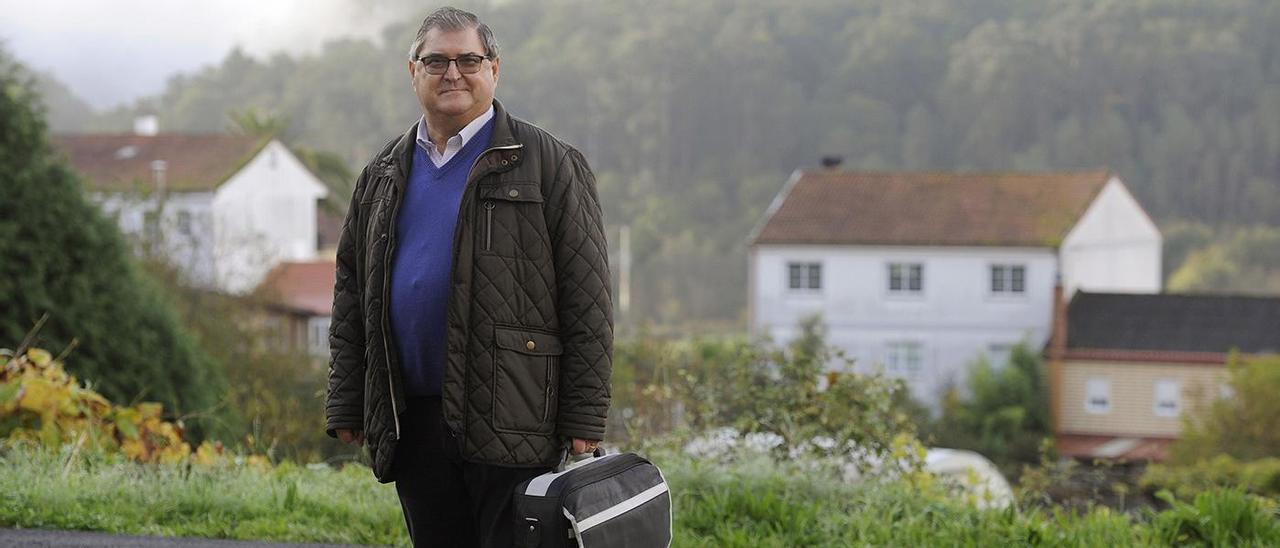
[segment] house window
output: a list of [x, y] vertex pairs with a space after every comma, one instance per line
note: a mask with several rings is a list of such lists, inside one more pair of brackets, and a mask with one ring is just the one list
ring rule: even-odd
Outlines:
[[192, 235], [191, 218], [191, 212], [184, 210], [177, 212], [177, 227], [180, 233], [187, 236]]
[[1105, 414], [1111, 410], [1111, 384], [1109, 379], [1096, 377], [1087, 379], [1086, 384], [1086, 391], [1085, 408], [1088, 413]]
[[331, 322], [331, 318], [327, 316], [317, 316], [310, 318], [308, 325], [308, 349], [311, 354], [318, 357], [323, 357], [329, 355], [330, 350], [329, 343], [329, 330]]
[[923, 368], [923, 346], [920, 342], [908, 341], [892, 342], [888, 344], [888, 351], [885, 362], [886, 371], [892, 375], [904, 377], [917, 377]]
[[991, 265], [991, 292], [995, 294], [1012, 295], [1020, 295], [1025, 293], [1025, 266], [1019, 265]]
[[792, 262], [788, 264], [788, 284], [790, 289], [795, 290], [820, 290], [822, 285], [821, 281], [822, 273], [822, 267], [821, 263], [804, 263]]
[[922, 292], [923, 265], [919, 263], [890, 263], [888, 267], [889, 271], [889, 289], [891, 293], [904, 294], [917, 294]]
[[989, 363], [993, 368], [1001, 368], [1008, 365], [1011, 355], [1013, 345], [996, 343], [988, 345], [987, 352]]
[[1179, 416], [1181, 408], [1181, 402], [1180, 383], [1172, 379], [1160, 379], [1155, 382], [1155, 396], [1154, 411], [1157, 417], [1175, 417]]

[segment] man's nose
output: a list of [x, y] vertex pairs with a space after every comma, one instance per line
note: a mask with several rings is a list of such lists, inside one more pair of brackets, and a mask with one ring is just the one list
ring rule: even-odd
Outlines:
[[457, 60], [450, 60], [450, 61], [443, 76], [449, 80], [457, 80], [462, 78], [462, 74], [459, 69]]

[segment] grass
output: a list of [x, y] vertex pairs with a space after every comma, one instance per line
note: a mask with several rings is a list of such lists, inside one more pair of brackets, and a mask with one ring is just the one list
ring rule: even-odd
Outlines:
[[[774, 463], [765, 458], [742, 459], [729, 465], [672, 454], [657, 456], [675, 493], [675, 547], [903, 546], [1017, 546], [1280, 545], [1280, 523], [1275, 502], [1234, 490], [1206, 492], [1187, 502], [1166, 498], [1171, 508], [1134, 517], [1099, 507], [1083, 513], [1038, 509], [978, 510], [927, 486], [915, 487], [905, 481], [852, 485], [834, 481], [801, 463]], [[131, 534], [304, 542], [408, 545], [394, 487], [377, 483], [366, 468], [353, 464], [339, 471], [284, 465], [268, 471], [247, 466], [214, 468], [134, 464], [110, 457], [9, 449], [0, 460], [0, 526], [101, 531]]]
[[142, 465], [103, 456], [76, 457], [68, 462], [67, 455], [40, 451], [10, 450], [1, 458], [0, 473], [0, 526], [29, 528], [98, 531], [126, 534], [299, 542], [408, 545], [408, 540], [394, 487], [377, 483], [366, 468], [352, 465], [340, 471], [283, 465], [269, 471], [246, 466], [221, 467]]

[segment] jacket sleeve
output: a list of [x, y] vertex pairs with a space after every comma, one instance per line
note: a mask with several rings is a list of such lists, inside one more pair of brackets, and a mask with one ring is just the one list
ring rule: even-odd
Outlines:
[[365, 333], [361, 310], [363, 285], [362, 263], [364, 240], [359, 211], [359, 203], [367, 178], [367, 167], [359, 177], [338, 241], [336, 259], [336, 277], [329, 335], [331, 360], [329, 366], [325, 413], [327, 434], [335, 438], [337, 429], [363, 430], [365, 360]]
[[548, 226], [551, 238], [558, 299], [556, 306], [563, 349], [560, 367], [559, 400], [557, 431], [561, 436], [594, 440], [604, 439], [610, 400], [610, 379], [612, 367], [613, 331], [611, 280], [603, 221], [594, 177], [585, 159], [578, 151], [571, 149], [559, 163], [555, 184], [550, 199]]

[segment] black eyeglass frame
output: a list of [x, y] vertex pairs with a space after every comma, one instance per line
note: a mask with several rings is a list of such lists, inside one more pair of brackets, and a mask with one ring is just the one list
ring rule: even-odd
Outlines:
[[[491, 55], [481, 55], [473, 53], [467, 53], [451, 58], [436, 54], [423, 55], [416, 58], [415, 62], [421, 63], [428, 74], [435, 75], [441, 75], [447, 73], [450, 64], [456, 65], [460, 74], [474, 74], [479, 72], [483, 65], [484, 60], [491, 60], [495, 57]], [[444, 61], [443, 69], [436, 72], [432, 69], [428, 61]], [[462, 61], [465, 59], [476, 59], [474, 69], [470, 70], [465, 70]]]

